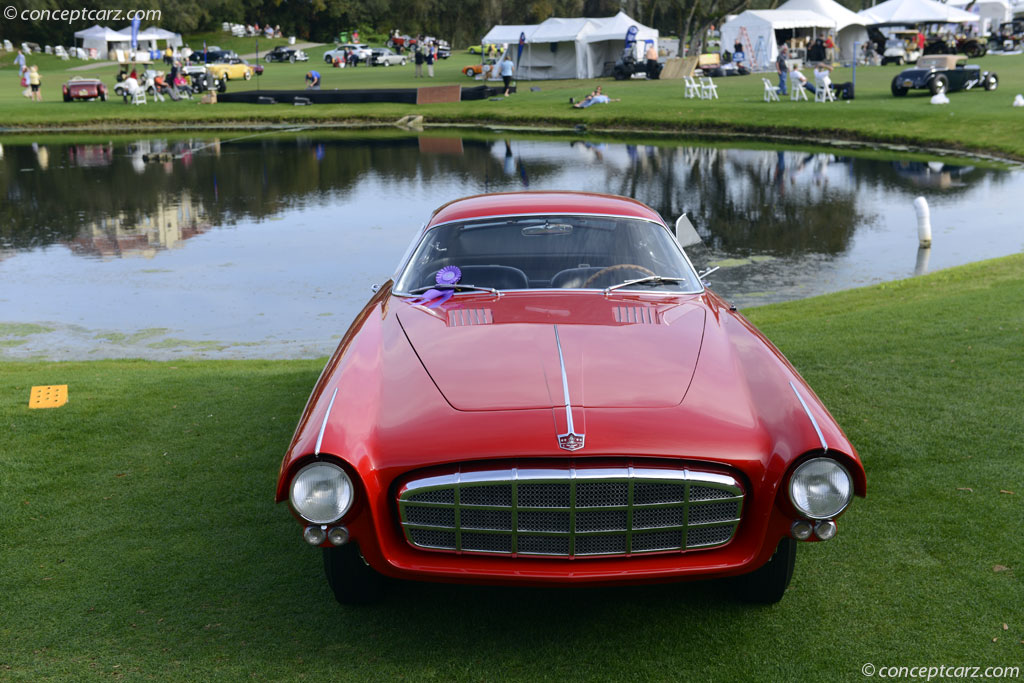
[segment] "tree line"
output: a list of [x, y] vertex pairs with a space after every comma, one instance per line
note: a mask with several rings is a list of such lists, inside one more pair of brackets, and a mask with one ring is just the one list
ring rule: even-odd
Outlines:
[[[749, 9], [775, 8], [781, 0], [243, 0], [132, 0], [131, 9], [160, 9], [162, 16], [159, 26], [183, 34], [219, 29], [223, 22], [280, 26], [284, 34], [319, 42], [331, 42], [340, 32], [360, 29], [362, 36], [385, 35], [395, 28], [404, 33], [430, 35], [449, 40], [457, 48], [477, 43], [494, 24], [534, 24], [551, 17], [612, 16], [621, 9], [641, 23], [658, 29], [663, 36], [681, 36], [682, 51], [693, 54], [700, 50], [703, 37], [711, 27], [719, 25], [725, 16]], [[0, 38], [51, 44], [72, 44], [74, 31], [89, 27], [87, 22], [35, 21], [23, 18], [19, 17], [0, 23]], [[124, 0], [11, 0], [19, 10], [96, 9], [126, 10]], [[840, 0], [856, 11], [868, 0]], [[128, 21], [110, 22], [112, 28], [121, 29]]]

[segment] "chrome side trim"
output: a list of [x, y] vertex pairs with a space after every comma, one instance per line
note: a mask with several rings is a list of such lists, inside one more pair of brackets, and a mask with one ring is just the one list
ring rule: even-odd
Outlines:
[[326, 412], [319, 432], [314, 451], [314, 455], [319, 455], [321, 450], [322, 441], [330, 414], [334, 404], [338, 390], [337, 386], [333, 393]]
[[562, 349], [558, 333], [558, 325], [553, 325], [560, 366], [567, 421], [567, 433], [557, 435], [560, 448], [571, 451], [579, 450], [583, 448], [586, 434], [579, 434], [575, 433], [568, 382]]
[[789, 383], [809, 419], [817, 434], [822, 448], [824, 452], [828, 451], [827, 443], [817, 422], [804, 399], [795, 385], [791, 380]]

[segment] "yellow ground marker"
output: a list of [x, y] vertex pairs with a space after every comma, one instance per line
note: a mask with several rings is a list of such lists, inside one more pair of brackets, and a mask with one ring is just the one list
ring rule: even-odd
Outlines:
[[29, 404], [29, 409], [54, 408], [65, 405], [68, 400], [68, 385], [50, 385], [48, 386], [32, 386]]

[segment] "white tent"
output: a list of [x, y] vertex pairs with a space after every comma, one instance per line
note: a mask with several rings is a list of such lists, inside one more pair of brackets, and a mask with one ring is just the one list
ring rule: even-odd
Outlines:
[[74, 33], [75, 39], [83, 41], [81, 47], [87, 50], [95, 49], [102, 58], [106, 58], [109, 50], [117, 47], [117, 44], [127, 42], [122, 34], [112, 29], [98, 25], [96, 25], [90, 28], [81, 30]]
[[832, 0], [789, 0], [777, 8], [781, 10], [809, 10], [833, 19], [836, 23], [836, 34], [835, 39], [840, 60], [852, 60], [856, 58], [856, 50], [859, 45], [863, 45], [869, 39], [863, 18], [847, 8]]
[[[985, 18], [990, 20], [990, 29], [997, 32], [1001, 23], [1011, 21], [1013, 14], [1012, 6], [1008, 0], [978, 0], [972, 3], [972, 0], [947, 0], [947, 4], [978, 15], [984, 23]], [[966, 5], [972, 5], [968, 10]]]
[[978, 16], [945, 4], [931, 0], [886, 0], [886, 1], [858, 13], [866, 25], [904, 25], [948, 23], [965, 23], [979, 21]]
[[778, 44], [775, 34], [776, 30], [797, 29], [809, 29], [814, 33], [825, 33], [836, 30], [836, 20], [813, 11], [805, 10], [747, 10], [722, 25], [721, 32], [722, 45], [732, 47], [737, 41], [744, 45], [747, 61], [754, 70], [768, 70], [773, 68], [773, 63], [778, 54]]
[[532, 25], [496, 25], [486, 34], [482, 40], [482, 44], [494, 44], [498, 45], [509, 44], [518, 44], [521, 35], [525, 34], [527, 41], [538, 26], [536, 23]]
[[616, 61], [622, 54], [627, 33], [631, 27], [637, 26], [636, 40], [641, 44], [646, 40], [658, 41], [658, 31], [640, 24], [620, 11], [616, 16], [601, 18], [551, 18], [538, 25], [496, 26], [482, 39], [484, 44], [509, 44], [514, 54], [521, 34], [526, 36], [525, 46], [517, 68], [517, 76], [524, 80], [595, 78], [602, 75], [606, 63]]
[[170, 31], [157, 27], [150, 27], [144, 30], [147, 34], [155, 36], [155, 40], [165, 40], [168, 47], [179, 47], [183, 45], [183, 42], [181, 34]]

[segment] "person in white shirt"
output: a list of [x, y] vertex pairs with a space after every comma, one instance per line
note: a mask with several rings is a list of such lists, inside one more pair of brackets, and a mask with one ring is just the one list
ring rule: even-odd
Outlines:
[[816, 65], [814, 70], [815, 86], [818, 88], [831, 87], [832, 82], [830, 77], [830, 73], [833, 69], [832, 65], [822, 62]]

